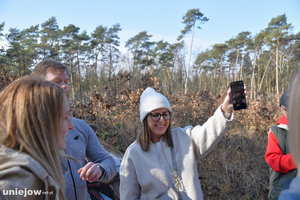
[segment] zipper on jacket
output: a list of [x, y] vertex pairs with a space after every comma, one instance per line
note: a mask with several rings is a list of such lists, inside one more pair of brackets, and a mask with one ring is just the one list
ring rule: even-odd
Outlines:
[[68, 165], [70, 172], [70, 173], [72, 180], [74, 189], [75, 199], [76, 200], [77, 200], [77, 194], [76, 190], [75, 183], [72, 172], [71, 166], [69, 160], [67, 160]]

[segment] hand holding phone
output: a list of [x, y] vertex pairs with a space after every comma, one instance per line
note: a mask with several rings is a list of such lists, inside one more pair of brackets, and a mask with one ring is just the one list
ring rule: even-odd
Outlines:
[[245, 92], [244, 88], [244, 84], [242, 80], [240, 81], [235, 81], [230, 83], [231, 92], [233, 105], [234, 110], [246, 109], [247, 108]]

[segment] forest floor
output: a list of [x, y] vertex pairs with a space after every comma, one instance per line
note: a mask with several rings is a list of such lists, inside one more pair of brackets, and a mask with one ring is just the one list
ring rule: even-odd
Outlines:
[[[248, 105], [248, 109], [234, 112], [234, 120], [223, 138], [213, 151], [200, 161], [198, 165], [199, 177], [205, 199], [267, 199], [269, 176], [269, 168], [264, 158], [267, 144], [268, 132], [269, 128], [276, 123], [280, 116], [280, 112], [278, 107], [277, 98], [271, 97], [261, 96], [259, 100], [247, 100]], [[126, 149], [135, 139], [141, 128], [141, 124], [139, 116], [139, 99], [143, 89], [136, 90], [124, 89], [118, 92], [112, 92], [108, 89], [106, 93], [100, 95], [95, 93], [90, 94], [90, 100], [86, 104], [78, 103], [74, 103], [72, 107], [75, 117], [86, 120], [90, 124], [94, 124], [98, 126], [97, 134], [101, 142], [116, 149], [124, 154]], [[183, 127], [189, 125], [202, 125], [214, 112], [223, 101], [225, 97], [226, 91], [221, 95], [212, 96], [207, 92], [190, 92], [187, 94], [178, 94], [166, 95], [170, 102], [172, 110], [172, 127]]]

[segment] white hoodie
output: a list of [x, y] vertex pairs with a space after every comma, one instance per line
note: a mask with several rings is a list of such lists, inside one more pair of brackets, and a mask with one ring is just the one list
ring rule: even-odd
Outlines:
[[[219, 106], [213, 116], [208, 119], [202, 126], [199, 125], [194, 127], [176, 128], [171, 131], [173, 140], [176, 163], [181, 186], [180, 191], [184, 199], [198, 200], [202, 200], [203, 196], [197, 170], [197, 163], [211, 151], [219, 142], [225, 133], [233, 118], [233, 112], [230, 119], [226, 119]], [[167, 173], [171, 180], [173, 185], [176, 185], [172, 174], [173, 168], [171, 150], [171, 148], [167, 146], [165, 142], [161, 140], [159, 147], [155, 144], [151, 143], [148, 151], [143, 151], [140, 145], [135, 142], [128, 147], [122, 161], [120, 171], [120, 192], [121, 200], [146, 199], [156, 199], [168, 190], [169, 187], [168, 180], [164, 171], [161, 166], [156, 149], [157, 147], [161, 157], [162, 163]]]

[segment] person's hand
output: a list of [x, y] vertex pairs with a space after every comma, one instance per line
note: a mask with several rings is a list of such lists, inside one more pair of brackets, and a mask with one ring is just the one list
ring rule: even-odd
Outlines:
[[[233, 109], [232, 97], [231, 92], [231, 88], [229, 88], [227, 92], [227, 94], [225, 98], [223, 103], [222, 104], [221, 108], [222, 112], [229, 114], [231, 114], [231, 113]], [[244, 92], [246, 96], [247, 93], [246, 88], [247, 88], [245, 84], [244, 87]], [[247, 95], [246, 98], [248, 98]]]
[[103, 172], [101, 170], [98, 166], [98, 164], [94, 164], [93, 162], [89, 162], [83, 167], [78, 170], [79, 175], [80, 173], [80, 178], [85, 181], [86, 180], [90, 182], [93, 182], [99, 179], [101, 176]]

